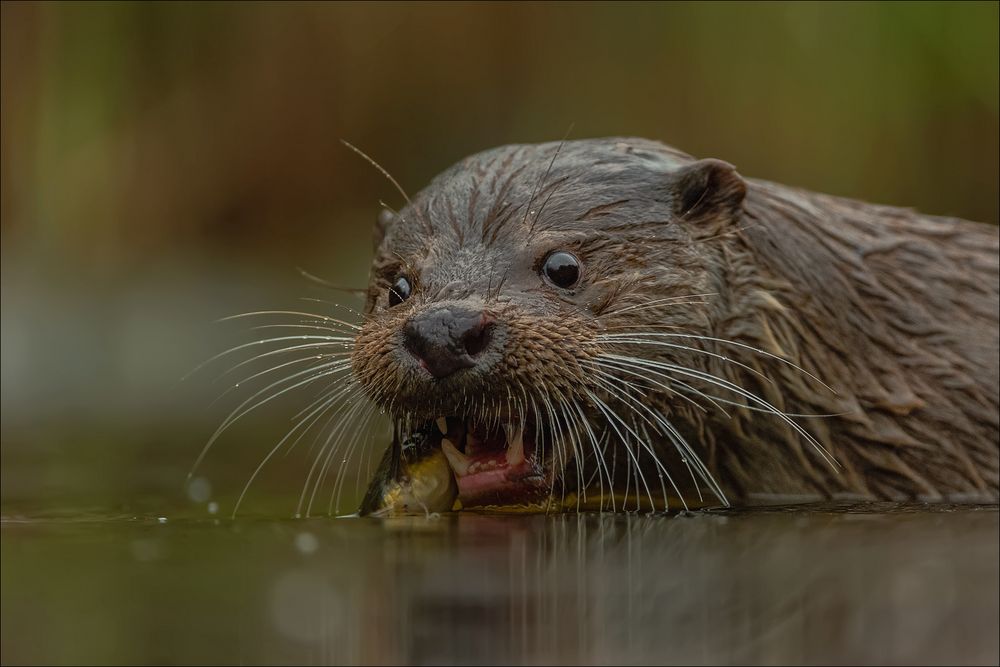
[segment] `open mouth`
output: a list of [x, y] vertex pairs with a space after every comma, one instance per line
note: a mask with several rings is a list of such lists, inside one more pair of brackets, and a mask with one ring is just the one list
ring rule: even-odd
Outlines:
[[432, 431], [440, 438], [440, 446], [455, 476], [460, 500], [464, 506], [527, 504], [539, 501], [549, 493], [550, 484], [544, 473], [543, 448], [536, 440], [534, 427], [530, 424], [514, 424], [482, 426], [457, 417], [440, 417], [434, 420], [436, 428]]

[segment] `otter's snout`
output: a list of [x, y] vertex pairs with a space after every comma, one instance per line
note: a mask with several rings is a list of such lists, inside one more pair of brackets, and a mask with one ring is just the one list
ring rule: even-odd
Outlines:
[[403, 328], [404, 346], [435, 378], [444, 378], [462, 369], [476, 366], [481, 355], [491, 344], [494, 325], [492, 318], [484, 312], [458, 306], [447, 306], [425, 311], [412, 317]]

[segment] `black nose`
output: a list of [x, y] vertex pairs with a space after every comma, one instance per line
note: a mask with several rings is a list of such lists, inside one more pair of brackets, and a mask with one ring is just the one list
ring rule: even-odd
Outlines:
[[443, 307], [421, 313], [410, 319], [404, 327], [404, 345], [435, 378], [443, 378], [461, 369], [475, 367], [479, 355], [486, 349], [491, 341], [492, 321], [484, 312], [457, 307]]

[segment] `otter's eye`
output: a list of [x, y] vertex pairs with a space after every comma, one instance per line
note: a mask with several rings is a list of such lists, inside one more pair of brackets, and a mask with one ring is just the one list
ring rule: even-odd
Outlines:
[[397, 305], [409, 298], [412, 290], [410, 282], [406, 277], [400, 276], [389, 290], [388, 301], [390, 307]]
[[572, 287], [578, 282], [580, 275], [580, 264], [577, 257], [567, 251], [556, 251], [547, 256], [542, 267], [542, 273], [553, 285], [565, 289]]

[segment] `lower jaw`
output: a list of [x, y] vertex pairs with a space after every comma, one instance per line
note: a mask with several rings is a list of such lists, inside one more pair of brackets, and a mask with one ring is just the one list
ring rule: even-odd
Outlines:
[[551, 485], [541, 472], [532, 471], [527, 464], [514, 469], [498, 469], [457, 477], [458, 497], [463, 507], [506, 506], [524, 506], [535, 505], [542, 502], [549, 497]]
[[506, 508], [534, 506], [545, 502], [551, 493], [552, 481], [545, 471], [540, 448], [536, 449], [532, 436], [522, 437], [522, 429], [513, 426], [499, 427], [488, 433], [470, 428], [459, 419], [451, 418], [436, 419], [433, 431], [440, 439], [440, 446], [451, 466], [458, 490], [458, 500], [463, 508], [502, 506]]

